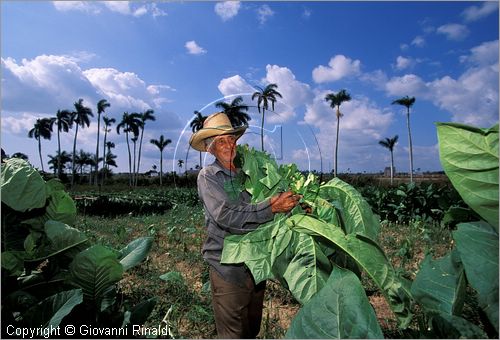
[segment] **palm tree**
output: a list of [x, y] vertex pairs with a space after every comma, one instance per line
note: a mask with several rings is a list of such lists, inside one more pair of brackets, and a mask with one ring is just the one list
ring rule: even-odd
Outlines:
[[98, 183], [98, 175], [99, 161], [98, 163], [99, 155], [99, 149], [100, 129], [100, 118], [102, 113], [104, 113], [106, 108], [110, 107], [110, 103], [105, 99], [101, 99], [97, 104], [97, 112], [98, 116], [97, 118], [98, 122], [97, 131], [96, 154], [96, 160], [95, 171], [96, 175], [95, 184], [96, 186]]
[[325, 100], [330, 102], [330, 106], [332, 109], [336, 109], [337, 126], [336, 127], [336, 142], [334, 158], [334, 176], [337, 177], [337, 164], [339, 133], [339, 128], [340, 118], [344, 115], [340, 111], [340, 106], [343, 102], [350, 101], [351, 97], [349, 93], [344, 89], [341, 89], [337, 94], [333, 93], [326, 94]]
[[107, 170], [110, 171], [109, 169], [109, 165], [110, 166], [118, 167], [117, 166], [116, 160], [117, 156], [110, 152], [109, 151], [106, 155], [104, 162]]
[[78, 164], [78, 168], [80, 173], [80, 177], [82, 177], [85, 166], [92, 164], [93, 164], [93, 160], [94, 156], [92, 154], [81, 149], [78, 154], [74, 155], [74, 161], [77, 166]]
[[[150, 109], [148, 110], [147, 110], [141, 114], [140, 115], [141, 122], [142, 124], [140, 125], [141, 133], [139, 145], [139, 150], [137, 164], [137, 176], [139, 173], [141, 154], [142, 145], [144, 130], [145, 125], [148, 120], [154, 121], [157, 119], [154, 115], [154, 111]], [[137, 177], [136, 180], [135, 184], [137, 187]]]
[[[258, 86], [254, 87], [259, 91], [254, 92], [251, 99], [253, 100], [257, 97], [257, 105], [259, 113], [261, 113], [261, 148], [264, 152], [264, 144], [263, 135], [265, 115], [265, 110], [269, 110], [269, 102], [271, 102], [273, 112], [274, 110], [274, 105], [278, 97], [282, 98], [282, 95], [276, 90], [278, 85], [274, 83], [267, 85], [264, 89]], [[262, 112], [260, 111], [262, 106]]]
[[[103, 116], [104, 128], [103, 150], [103, 154], [106, 155], [107, 139], [107, 134], [112, 130], [107, 128], [113, 124], [117, 121], [113, 118], [110, 118], [106, 116]], [[102, 183], [104, 184], [104, 177]], [[114, 144], [113, 142], [113, 146], [114, 148]]]
[[129, 164], [129, 185], [132, 186], [132, 170], [130, 146], [129, 141], [129, 137], [128, 132], [132, 132], [134, 136], [139, 134], [139, 125], [141, 122], [137, 113], [133, 113], [129, 114], [128, 112], [124, 112], [123, 115], [122, 120], [117, 126], [117, 132], [119, 135], [122, 128], [126, 135], [126, 140], [128, 152]]
[[38, 142], [38, 147], [40, 160], [41, 164], [42, 172], [44, 172], [44, 168], [41, 150], [41, 138], [50, 140], [51, 138], [53, 126], [55, 118], [38, 118], [35, 123], [34, 126], [28, 133], [29, 138], [35, 138]]
[[54, 170], [54, 175], [56, 175], [56, 171], [60, 171], [65, 169], [65, 164], [69, 162], [71, 162], [71, 157], [66, 151], [62, 151], [61, 153], [57, 152], [56, 156], [48, 155], [50, 159], [48, 163], [48, 164], [52, 166], [49, 168]]
[[[190, 128], [191, 126], [192, 130], [193, 133], [203, 128], [203, 125], [207, 117], [208, 116], [203, 116], [200, 112], [195, 110], [194, 113], [196, 116], [190, 123]], [[200, 169], [202, 166], [202, 153], [200, 150], [199, 155], [199, 159], [200, 157], [199, 164]]]
[[161, 135], [159, 139], [160, 140], [152, 139], [151, 138], [150, 143], [155, 144], [153, 145], [157, 146], [160, 151], [160, 186], [162, 186], [163, 163], [163, 151], [166, 146], [172, 142], [170, 139], [165, 139], [163, 135]]
[[90, 124], [89, 116], [93, 118], [93, 114], [91, 109], [83, 105], [83, 99], [80, 98], [77, 102], [74, 103], [75, 110], [72, 114], [72, 122], [76, 123], [76, 128], [75, 132], [73, 148], [72, 170], [72, 174], [71, 187], [74, 183], [75, 167], [76, 145], [79, 125], [83, 128], [88, 127]]
[[[57, 157], [60, 157], [62, 155], [61, 152], [60, 133], [61, 131], [68, 132], [72, 125], [72, 113], [68, 110], [58, 110], [56, 114], [55, 121], [56, 126], [57, 124], [57, 130], [58, 150]], [[60, 178], [62, 161], [58, 159], [57, 165], [59, 166], [57, 169], [57, 177]]]
[[[105, 147], [107, 148], [107, 152], [104, 153], [106, 154], [111, 153], [111, 149], [114, 148], [115, 148], [115, 143], [110, 141], [107, 141]], [[108, 169], [109, 171], [109, 168]]]
[[391, 166], [390, 170], [391, 186], [393, 183], [394, 168], [393, 151], [394, 147], [396, 144], [398, 140], [398, 135], [396, 135], [392, 138], [385, 138], [385, 140], [380, 140], [379, 143], [382, 146], [390, 150], [391, 156]]
[[252, 118], [244, 111], [248, 111], [249, 107], [242, 103], [244, 99], [240, 96], [237, 97], [235, 97], [231, 103], [227, 103], [223, 101], [220, 101], [215, 104], [215, 108], [221, 108], [226, 115], [227, 115], [230, 120], [233, 127], [238, 127], [242, 125], [246, 125], [249, 120]]
[[[132, 180], [132, 184], [135, 185], [136, 181], [136, 147], [139, 134], [134, 132], [134, 136], [130, 138], [133, 143], [133, 165]], [[141, 122], [140, 124], [142, 124]]]
[[178, 161], [178, 167], [181, 169], [184, 163], [184, 160], [180, 159]]
[[406, 96], [404, 97], [393, 101], [392, 104], [396, 104], [404, 106], [407, 108], [407, 125], [408, 133], [409, 147], [410, 169], [410, 182], [413, 182], [413, 161], [412, 142], [410, 126], [410, 108], [415, 102], [415, 97], [410, 97]]

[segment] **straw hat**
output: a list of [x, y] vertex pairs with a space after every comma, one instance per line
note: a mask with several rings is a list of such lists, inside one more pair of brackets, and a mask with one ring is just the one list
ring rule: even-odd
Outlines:
[[204, 121], [203, 128], [194, 133], [191, 137], [189, 142], [192, 148], [199, 151], [207, 151], [205, 143], [205, 139], [214, 137], [222, 135], [227, 135], [231, 134], [236, 136], [238, 139], [244, 133], [248, 126], [244, 125], [234, 129], [227, 115], [223, 112], [219, 112], [208, 116]]

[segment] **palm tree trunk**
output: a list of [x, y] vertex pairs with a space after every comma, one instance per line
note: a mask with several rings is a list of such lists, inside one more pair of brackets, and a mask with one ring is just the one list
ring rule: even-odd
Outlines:
[[[105, 169], [107, 168], [106, 157], [106, 148], [107, 130], [107, 126], [105, 126], [105, 131], [103, 141], [103, 146], [104, 144], [103, 151], [103, 169]], [[103, 175], [102, 179], [101, 184], [104, 185], [104, 181], [107, 171], [103, 171]]]
[[201, 171], [202, 167], [202, 154], [200, 150], [199, 155], [200, 160], [199, 163], [199, 168]]
[[43, 173], [44, 171], [44, 167], [42, 158], [41, 147], [41, 136], [39, 136], [38, 139], [38, 145], [40, 161], [42, 170]]
[[[163, 155], [162, 157], [163, 151], [161, 151], [160, 154], [160, 186], [162, 186], [162, 182], [163, 166]], [[201, 155], [201, 152], [200, 153]]]
[[58, 144], [58, 148], [57, 163], [58, 161], [57, 168], [57, 178], [61, 179], [61, 154], [60, 137], [60, 132], [59, 127], [57, 132]]
[[410, 169], [410, 182], [413, 182], [413, 163], [412, 146], [412, 142], [410, 124], [410, 116], [409, 107], [407, 110], [407, 123], [408, 133], [409, 145], [409, 149]]
[[126, 132], [126, 139], [128, 152], [129, 174], [129, 186], [132, 186], [132, 179], [131, 174], [132, 170], [131, 159], [130, 144], [129, 146], [128, 132]]
[[141, 135], [139, 147], [139, 150], [137, 164], [137, 176], [135, 182], [135, 186], [137, 186], [137, 178], [139, 174], [140, 163], [141, 155], [142, 143], [143, 139], [143, 135], [144, 129], [141, 130]]
[[98, 181], [99, 159], [99, 148], [100, 130], [100, 114], [98, 114], [97, 140], [96, 147], [96, 156], [95, 175], [95, 184], [96, 186], [98, 185]]
[[73, 147], [72, 162], [72, 175], [71, 186], [72, 188], [74, 184], [75, 170], [75, 159], [76, 149], [76, 145], [78, 130], [78, 124], [76, 124], [76, 127], [74, 141]]
[[337, 162], [338, 150], [339, 136], [339, 132], [340, 114], [338, 106], [337, 109], [337, 118], [336, 137], [336, 143], [334, 159], [334, 177], [337, 177]]
[[390, 150], [391, 154], [391, 167], [390, 171], [391, 185], [393, 185], [394, 168], [393, 152], [394, 151]]
[[263, 135], [264, 125], [265, 111], [264, 107], [262, 113], [261, 132], [261, 150], [264, 151], [264, 139]]
[[135, 186], [136, 180], [136, 143], [134, 140], [133, 151], [133, 166], [132, 181], [132, 185]]

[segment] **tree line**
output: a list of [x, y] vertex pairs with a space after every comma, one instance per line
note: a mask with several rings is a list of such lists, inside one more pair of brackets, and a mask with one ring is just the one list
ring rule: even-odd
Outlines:
[[[54, 127], [56, 127], [58, 146], [56, 156], [48, 155], [50, 159], [48, 163], [54, 171], [55, 175], [60, 178], [67, 163], [71, 162], [71, 185], [73, 186], [77, 170], [82, 174], [85, 167], [90, 167], [89, 183], [102, 184], [107, 176], [111, 171], [110, 166], [117, 167], [116, 156], [111, 151], [116, 145], [107, 139], [112, 125], [117, 122], [114, 118], [107, 116], [106, 111], [111, 105], [105, 98], [97, 102], [97, 121], [96, 152], [92, 154], [81, 150], [77, 153], [77, 141], [79, 128], [83, 129], [90, 126], [90, 117], [94, 117], [92, 109], [82, 104], [84, 99], [80, 99], [73, 104], [74, 110], [58, 110], [55, 117], [38, 118], [33, 127], [28, 133], [29, 137], [37, 141], [41, 167], [44, 172], [41, 139], [51, 139]], [[117, 134], [124, 133], [127, 145], [129, 176], [129, 186], [136, 186], [140, 171], [142, 147], [145, 127], [147, 122], [156, 120], [153, 109], [149, 109], [143, 112], [124, 112], [121, 120], [116, 127]], [[256, 90], [252, 95], [251, 99], [257, 101], [257, 108], [261, 116], [261, 150], [264, 151], [264, 131], [265, 113], [270, 109], [274, 111], [275, 104], [282, 96], [278, 91], [278, 85], [271, 83], [263, 88], [256, 85]], [[242, 96], [237, 96], [230, 102], [220, 101], [215, 103], [215, 107], [228, 115], [232, 125], [236, 127], [247, 125], [251, 118], [248, 114], [249, 106], [244, 104]], [[333, 176], [337, 177], [340, 124], [340, 119], [343, 115], [340, 110], [341, 104], [351, 100], [351, 95], [343, 89], [336, 93], [328, 93], [324, 98], [335, 112], [337, 122], [336, 127]], [[406, 106], [406, 113], [409, 147], [410, 171], [410, 181], [413, 181], [413, 155], [410, 122], [410, 109], [415, 102], [415, 97], [406, 96], [391, 103]], [[150, 139], [150, 143], [156, 146], [160, 152], [160, 185], [162, 185], [163, 169], [163, 151], [172, 141], [162, 135], [157, 139]], [[60, 133], [67, 133], [74, 128], [73, 150], [71, 154], [61, 150]], [[380, 145], [388, 149], [391, 154], [391, 182], [392, 184], [394, 166], [393, 151], [398, 139], [398, 134], [393, 137], [379, 141]], [[195, 116], [190, 123], [191, 130], [195, 132], [202, 128], [206, 118], [200, 111], [194, 111]], [[102, 143], [100, 142], [101, 124], [102, 120], [104, 134]], [[202, 156], [200, 151], [199, 164], [196, 168], [202, 168]], [[181, 169], [185, 161], [178, 159], [178, 165]], [[23, 158], [28, 158], [22, 154], [18, 153], [12, 155]], [[102, 162], [101, 177], [99, 168]], [[92, 179], [92, 172], [96, 175]]]

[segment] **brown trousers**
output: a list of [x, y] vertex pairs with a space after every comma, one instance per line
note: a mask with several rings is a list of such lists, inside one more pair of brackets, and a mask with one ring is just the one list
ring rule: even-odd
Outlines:
[[265, 287], [265, 281], [255, 285], [253, 278], [249, 274], [244, 288], [226, 281], [212, 268], [210, 268], [210, 277], [212, 297], [212, 305], [214, 312], [218, 338], [230, 338], [235, 339], [242, 338], [247, 339], [254, 338], [259, 334], [262, 315]]

